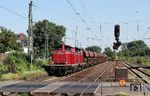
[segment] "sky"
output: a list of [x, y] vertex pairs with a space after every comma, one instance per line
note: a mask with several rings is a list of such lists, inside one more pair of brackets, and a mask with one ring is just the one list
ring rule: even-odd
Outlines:
[[[66, 32], [66, 41], [65, 39], [66, 44], [73, 46], [75, 46], [75, 40], [76, 38], [76, 46], [85, 48], [86, 47], [94, 45], [99, 46], [102, 48], [108, 47], [112, 48], [113, 44], [114, 41], [115, 43], [114, 32], [114, 26], [117, 24], [121, 25], [120, 26], [120, 41], [124, 43], [125, 42], [127, 42], [140, 39], [140, 40], [144, 40], [149, 46], [150, 44], [150, 40], [147, 38], [150, 38], [150, 5], [150, 0], [33, 0], [33, 22], [37, 22], [41, 20], [46, 19], [59, 25], [63, 25], [67, 29]], [[28, 27], [28, 6], [29, 0], [1, 0], [0, 7], [0, 26], [3, 26], [9, 29], [10, 29], [16, 33], [18, 33], [22, 32], [26, 34], [26, 31]], [[19, 14], [19, 16], [14, 13], [10, 12], [10, 10]], [[75, 32], [77, 34], [75, 39]]]

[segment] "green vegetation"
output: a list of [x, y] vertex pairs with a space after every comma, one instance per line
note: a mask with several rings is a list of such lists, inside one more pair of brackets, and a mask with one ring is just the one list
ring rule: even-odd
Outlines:
[[12, 73], [8, 73], [6, 74], [2, 74], [1, 79], [2, 80], [9, 80], [20, 79], [22, 78], [18, 76], [20, 75]]
[[28, 64], [27, 57], [29, 57], [25, 54], [21, 53], [15, 53], [17, 52], [13, 53], [12, 53], [7, 56], [4, 61], [4, 65], [8, 66], [8, 72], [14, 73], [21, 72], [25, 71], [29, 69], [28, 67], [29, 63]]
[[17, 96], [32, 96], [28, 93], [18, 93]]
[[30, 80], [41, 76], [45, 74], [47, 74], [42, 70], [36, 70], [32, 71], [25, 71], [21, 73], [12, 73], [2, 74], [0, 80], [20, 80], [21, 79], [26, 80]]
[[136, 40], [138, 41], [133, 41], [126, 43], [122, 44], [122, 49], [120, 53], [119, 54], [120, 59], [126, 61], [131, 62], [138, 63], [146, 65], [149, 65], [150, 67], [150, 57], [149, 59], [150, 53], [150, 48], [146, 45], [144, 41], [140, 40]]
[[97, 46], [91, 46], [84, 49], [86, 50], [96, 52], [102, 53], [101, 52], [101, 48]]
[[7, 29], [3, 27], [0, 27], [1, 32], [0, 33], [0, 53], [2, 53], [10, 51], [21, 51], [22, 50], [21, 45], [22, 44], [17, 43], [17, 38], [15, 34], [15, 33], [10, 30]]
[[[63, 42], [61, 41], [63, 36], [65, 35], [66, 28], [61, 25], [57, 25], [54, 23], [50, 22], [47, 20], [42, 20], [44, 21], [40, 21], [36, 23], [35, 23], [33, 32], [35, 37], [34, 38], [34, 48], [35, 48], [34, 52], [35, 56], [33, 57], [37, 58], [41, 58], [45, 57], [45, 58], [50, 56], [50, 54], [48, 54], [52, 51], [51, 50], [55, 48]], [[44, 47], [47, 46], [48, 46], [48, 48]], [[48, 45], [45, 44], [48, 43]]]
[[119, 93], [113, 96], [130, 96], [126, 93], [120, 92], [122, 93]]
[[142, 57], [122, 57], [120, 58], [121, 60], [131, 62], [145, 65], [150, 66], [150, 58], [148, 57], [144, 57], [140, 56]]
[[104, 53], [112, 59], [110, 60], [114, 60], [115, 56], [113, 51], [112, 51], [110, 47], [106, 47], [108, 48], [105, 48]]
[[30, 71], [30, 64], [28, 60], [28, 56], [26, 54], [22, 53], [18, 53], [14, 52], [16, 53], [12, 53], [7, 56], [4, 60], [4, 64], [0, 65], [0, 79], [3, 80], [7, 80], [20, 79], [24, 79], [26, 80], [32, 78], [37, 77], [41, 75], [47, 73], [45, 72], [44, 71], [42, 67], [44, 64], [48, 64], [44, 62], [46, 61], [44, 60], [38, 60], [37, 62], [37, 60], [33, 62], [32, 70], [34, 71]]
[[[4, 52], [13, 53], [13, 54], [8, 55], [7, 53], [7, 55], [5, 54], [4, 56], [0, 57], [0, 79], [4, 78], [8, 78], [12, 79], [16, 77], [17, 79], [18, 77], [17, 73], [16, 75], [15, 73], [23, 71], [23, 67], [24, 69], [26, 67], [24, 66], [26, 62], [23, 61], [23, 57], [22, 57], [23, 55], [22, 54], [14, 53], [16, 51], [19, 52], [23, 51], [22, 50], [21, 44], [17, 42], [17, 38], [14, 32], [3, 27], [0, 27], [1, 32], [0, 33], [0, 53], [6, 53]], [[3, 75], [6, 74], [7, 74], [7, 76]], [[20, 67], [21, 65], [22, 67]]]
[[[34, 39], [33, 37], [34, 42], [33, 47], [34, 45], [34, 58], [32, 66], [32, 71], [30, 71], [30, 57], [26, 54], [24, 54], [22, 48], [21, 44], [17, 42], [17, 37], [15, 33], [3, 27], [0, 27], [0, 80], [4, 80], [23, 79], [29, 79], [38, 77], [43, 74], [47, 74], [46, 73], [42, 67], [48, 64], [48, 60], [47, 59], [43, 60], [43, 57], [46, 58], [50, 56], [51, 55], [50, 51], [62, 43], [62, 38], [65, 34], [66, 28], [61, 25], [57, 25], [54, 23], [50, 22], [47, 20], [42, 20], [44, 21], [40, 21], [34, 24], [34, 31], [33, 29]], [[1, 54], [2, 53], [6, 56], [2, 56]], [[47, 49], [46, 47], [47, 45]]]
[[138, 41], [134, 41], [122, 44], [122, 52], [121, 52], [123, 56], [135, 57], [140, 56], [145, 56], [150, 55], [150, 48], [148, 47], [147, 46], [144, 41], [140, 40], [136, 40]]

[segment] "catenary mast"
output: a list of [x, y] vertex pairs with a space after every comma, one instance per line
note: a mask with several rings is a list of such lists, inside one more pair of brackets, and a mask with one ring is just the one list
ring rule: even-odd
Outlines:
[[32, 0], [30, 0], [29, 5], [29, 9], [28, 20], [29, 18], [28, 25], [28, 54], [30, 57], [31, 61], [30, 70], [32, 70], [32, 66], [33, 54], [33, 27], [32, 14]]

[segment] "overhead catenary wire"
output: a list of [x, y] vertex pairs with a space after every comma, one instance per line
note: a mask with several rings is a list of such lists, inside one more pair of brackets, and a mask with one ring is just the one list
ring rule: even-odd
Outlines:
[[81, 20], [86, 27], [88, 27], [85, 21], [81, 16], [79, 12], [77, 12], [77, 11], [70, 2], [69, 0], [66, 0], [67, 2], [71, 7], [74, 11], [75, 13]]
[[[56, 11], [55, 11], [55, 14], [58, 14], [55, 16], [64, 17], [68, 19], [73, 21], [74, 19], [71, 17], [69, 16], [68, 15], [66, 16], [65, 12], [63, 12], [62, 10], [55, 9]], [[43, 12], [47, 14], [51, 14], [51, 11], [44, 7], [39, 6], [38, 3], [34, 1], [35, 4], [34, 4], [35, 5], [34, 8], [37, 8], [39, 12], [41, 10]], [[61, 13], [58, 13], [58, 11], [61, 12]], [[52, 18], [51, 16], [50, 18]], [[64, 13], [62, 14], [62, 13]], [[65, 14], [65, 15], [64, 14]]]
[[[142, 18], [144, 19], [131, 20], [123, 20], [118, 22], [114, 21], [109, 22], [111, 21], [104, 21], [102, 22], [101, 20], [101, 24], [115, 24], [117, 23], [122, 24], [120, 23], [127, 25], [133, 23], [131, 24], [136, 23], [137, 25], [137, 21], [139, 23], [143, 22], [147, 22], [144, 24], [147, 24], [150, 20], [150, 18]], [[89, 23], [95, 24], [99, 24], [99, 22], [95, 21], [90, 22], [92, 21], [90, 21], [86, 21]]]
[[91, 15], [90, 16], [89, 12], [85, 6], [82, 0], [80, 0], [80, 2], [87, 15], [91, 21], [93, 21]]
[[21, 15], [21, 14], [14, 11], [5, 7], [1, 5], [0, 4], [0, 8], [4, 9], [5, 10], [18, 16], [25, 19], [29, 19], [25, 16]]

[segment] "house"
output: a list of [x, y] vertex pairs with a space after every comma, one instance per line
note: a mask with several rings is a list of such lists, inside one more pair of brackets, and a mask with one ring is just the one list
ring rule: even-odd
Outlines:
[[18, 33], [20, 34], [16, 34], [17, 38], [17, 42], [18, 42], [22, 45], [24, 53], [28, 53], [28, 40], [27, 36], [23, 33]]

